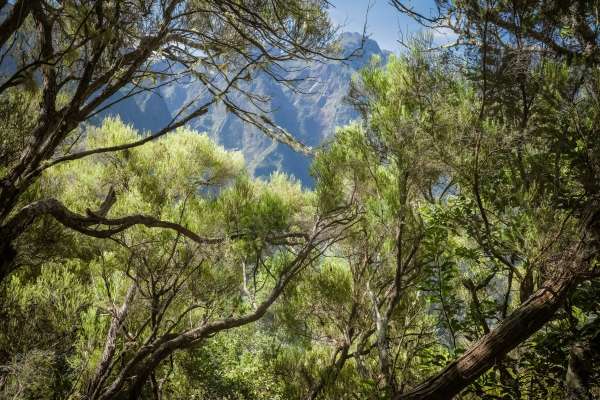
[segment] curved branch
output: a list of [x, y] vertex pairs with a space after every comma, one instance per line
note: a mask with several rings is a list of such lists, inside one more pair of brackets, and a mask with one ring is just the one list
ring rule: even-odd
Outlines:
[[406, 393], [396, 395], [393, 400], [439, 400], [452, 398], [473, 382], [505, 355], [531, 336], [546, 324], [554, 315], [570, 289], [578, 282], [579, 276], [566, 265], [563, 269], [562, 275], [549, 281], [509, 316], [495, 329], [486, 334], [460, 357], [451, 363], [440, 372]]
[[131, 304], [136, 293], [136, 285], [132, 283], [127, 292], [123, 303], [120, 308], [113, 310], [113, 314], [107, 335], [106, 337], [104, 349], [99, 363], [92, 378], [90, 380], [87, 385], [87, 392], [90, 398], [94, 398], [95, 395], [99, 388], [105, 380], [110, 371], [109, 367], [115, 352], [117, 341], [117, 335], [122, 326], [127, 315]]
[[177, 122], [171, 121], [169, 125], [157, 132], [137, 141], [120, 145], [106, 147], [88, 150], [63, 156], [47, 162], [43, 164], [35, 170], [34, 174], [38, 174], [46, 169], [63, 162], [77, 160], [91, 155], [112, 152], [121, 151], [137, 147], [154, 140], [184, 125], [192, 119], [199, 117], [207, 113], [210, 103], [189, 114], [189, 115]]
[[133, 378], [133, 382], [130, 389], [130, 398], [138, 398], [144, 384], [154, 369], [169, 355], [178, 350], [194, 347], [206, 339], [222, 331], [231, 329], [255, 322], [264, 316], [274, 302], [278, 299], [294, 276], [321, 255], [322, 251], [313, 254], [313, 250], [318, 246], [318, 237], [321, 231], [314, 231], [295, 257], [293, 261], [287, 266], [278, 278], [276, 283], [268, 295], [252, 312], [239, 316], [222, 319], [201, 325], [178, 334], [168, 334], [154, 344], [143, 348], [126, 365], [112, 383], [98, 399], [107, 400], [112, 398], [122, 390], [127, 380]]
[[[255, 233], [249, 232], [236, 233], [228, 236], [211, 238], [203, 237], [183, 226], [173, 222], [161, 220], [148, 215], [138, 214], [117, 218], [107, 218], [102, 215], [106, 213], [104, 203], [99, 212], [87, 211], [87, 216], [72, 212], [60, 202], [52, 198], [32, 203], [21, 209], [18, 213], [14, 215], [8, 223], [0, 228], [0, 238], [16, 238], [22, 233], [39, 217], [46, 215], [50, 215], [63, 225], [86, 235], [98, 238], [108, 238], [136, 225], [141, 225], [151, 228], [162, 228], [172, 230], [199, 244], [220, 244], [232, 240], [255, 237]], [[275, 244], [287, 244], [287, 239], [307, 239], [307, 235], [299, 232], [292, 232], [267, 236], [266, 241]], [[97, 228], [102, 225], [106, 226], [105, 230]]]

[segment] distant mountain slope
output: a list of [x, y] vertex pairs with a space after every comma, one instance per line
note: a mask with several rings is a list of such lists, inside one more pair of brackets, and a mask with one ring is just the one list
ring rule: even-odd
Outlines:
[[[287, 79], [311, 77], [317, 79], [308, 81], [309, 94], [296, 92], [277, 83], [264, 74], [254, 77], [248, 84], [247, 89], [256, 94], [269, 96], [272, 119], [302, 142], [312, 146], [317, 145], [334, 132], [336, 126], [344, 125], [357, 117], [356, 113], [344, 100], [353, 74], [368, 63], [374, 54], [385, 60], [389, 53], [380, 49], [374, 40], [366, 40], [359, 56], [345, 62], [318, 63], [308, 66], [295, 66], [294, 71], [286, 74]], [[277, 169], [293, 175], [307, 186], [311, 186], [312, 180], [309, 174], [310, 158], [295, 152], [287, 146], [273, 141], [260, 132], [256, 127], [245, 124], [230, 113], [222, 105], [211, 108], [209, 114], [191, 123], [191, 127], [208, 134], [229, 149], [239, 149], [245, 154], [251, 172], [257, 175], [267, 175]], [[142, 130], [157, 130], [166, 124], [179, 108], [202, 93], [202, 86], [191, 81], [164, 87], [158, 94], [144, 94], [117, 104], [103, 114], [119, 114], [123, 120]], [[343, 51], [346, 55], [360, 47], [361, 35], [357, 33], [345, 33], [339, 38]]]
[[[98, 122], [108, 116], [119, 116], [123, 122], [132, 125], [141, 132], [156, 131], [169, 124], [172, 118], [170, 110], [163, 97], [151, 92], [145, 92], [121, 101], [93, 118], [93, 122]], [[119, 93], [110, 100], [113, 101], [126, 94], [124, 93]]]
[[[366, 65], [373, 56], [379, 56], [385, 62], [390, 53], [381, 49], [374, 40], [366, 40], [357, 56], [344, 62], [315, 63], [311, 65], [294, 65], [294, 71], [286, 74], [286, 79], [311, 78], [302, 86], [308, 93], [298, 93], [275, 82], [266, 74], [258, 75], [248, 82], [246, 89], [253, 93], [270, 97], [268, 107], [272, 112], [271, 119], [302, 142], [314, 147], [332, 134], [337, 126], [344, 125], [357, 117], [356, 112], [344, 101], [353, 74]], [[310, 158], [295, 152], [287, 146], [271, 140], [253, 126], [245, 124], [226, 110], [222, 104], [211, 108], [208, 114], [190, 124], [192, 128], [208, 134], [228, 149], [239, 149], [244, 153], [251, 173], [261, 176], [267, 175], [276, 170], [281, 170], [294, 176], [307, 186], [312, 186], [309, 168]], [[157, 93], [146, 92], [119, 102], [93, 118], [92, 123], [98, 123], [107, 115], [119, 115], [122, 120], [141, 131], [156, 131], [167, 125], [182, 105], [202, 94], [202, 85], [189, 80], [166, 86]], [[350, 54], [361, 46], [362, 35], [358, 33], [344, 33], [339, 37], [343, 55]], [[12, 72], [14, 65], [9, 58], [1, 65], [0, 74], [6, 75]], [[236, 102], [245, 104], [239, 97]]]

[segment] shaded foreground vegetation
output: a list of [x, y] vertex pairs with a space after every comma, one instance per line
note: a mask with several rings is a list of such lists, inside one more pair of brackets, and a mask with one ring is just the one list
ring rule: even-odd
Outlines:
[[[600, 234], [600, 93], [599, 4], [593, 1], [537, 2], [438, 1], [438, 16], [420, 15], [398, 0], [391, 3], [427, 27], [453, 30], [459, 41], [449, 49], [435, 49], [426, 37], [412, 40], [409, 50], [383, 64], [377, 58], [354, 79], [348, 99], [362, 115], [361, 120], [342, 128], [317, 151], [305, 147], [263, 115], [243, 109], [227, 96], [234, 91], [260, 104], [240, 83], [264, 72], [276, 78], [286, 62], [335, 59], [335, 36], [327, 19], [327, 1], [36, 1], [0, 2], [2, 46], [0, 185], [0, 392], [3, 398], [137, 399], [448, 399], [588, 399], [600, 396], [599, 244]], [[211, 106], [222, 103], [239, 118], [298, 150], [314, 154], [312, 170], [316, 185], [311, 191], [281, 173], [262, 180], [248, 175], [241, 154], [223, 149], [206, 135], [184, 128], [188, 120], [210, 116]], [[199, 79], [207, 91], [185, 107], [168, 126], [140, 133], [111, 117], [96, 126], [92, 118], [113, 100], [184, 78]]]

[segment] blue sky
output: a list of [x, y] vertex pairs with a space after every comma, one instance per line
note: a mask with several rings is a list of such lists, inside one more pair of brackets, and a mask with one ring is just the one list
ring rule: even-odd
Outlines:
[[[367, 17], [367, 32], [371, 38], [377, 41], [381, 48], [397, 52], [401, 47], [398, 41], [399, 37], [413, 34], [423, 28], [409, 17], [400, 13], [386, 0], [330, 0], [333, 6], [330, 10], [331, 19], [337, 25], [341, 25], [340, 31], [362, 32], [366, 15]], [[435, 10], [433, 0], [407, 0], [404, 4], [412, 6], [415, 10], [428, 16]], [[367, 10], [371, 4], [370, 10], [367, 16]]]

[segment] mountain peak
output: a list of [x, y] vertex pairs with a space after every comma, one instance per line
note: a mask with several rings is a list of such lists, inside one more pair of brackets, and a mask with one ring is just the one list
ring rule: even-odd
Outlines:
[[343, 57], [350, 57], [349, 62], [353, 68], [358, 69], [365, 65], [375, 55], [386, 57], [387, 52], [382, 50], [376, 41], [358, 32], [344, 32], [339, 35], [338, 43], [341, 49]]

